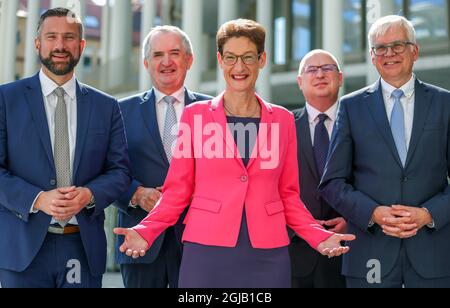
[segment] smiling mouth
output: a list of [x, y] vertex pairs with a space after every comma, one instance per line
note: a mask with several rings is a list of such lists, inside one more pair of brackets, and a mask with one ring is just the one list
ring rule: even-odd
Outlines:
[[386, 62], [385, 61], [384, 66], [388, 66], [395, 65], [401, 63], [398, 61], [388, 61], [390, 62]]
[[247, 79], [249, 75], [245, 74], [242, 74], [238, 75], [232, 75], [233, 80], [235, 80], [239, 81]]
[[170, 74], [176, 72], [176, 70], [174, 69], [163, 69], [165, 70], [161, 70], [160, 73], [165, 74]]

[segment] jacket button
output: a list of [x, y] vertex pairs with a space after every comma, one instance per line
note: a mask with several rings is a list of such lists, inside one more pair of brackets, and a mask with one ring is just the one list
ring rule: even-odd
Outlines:
[[56, 184], [56, 180], [52, 179], [51, 181], [50, 179], [50, 185], [55, 186]]
[[242, 183], [243, 182], [247, 182], [248, 178], [246, 175], [242, 175], [240, 179]]
[[408, 177], [403, 177], [402, 180], [404, 183], [408, 182]]

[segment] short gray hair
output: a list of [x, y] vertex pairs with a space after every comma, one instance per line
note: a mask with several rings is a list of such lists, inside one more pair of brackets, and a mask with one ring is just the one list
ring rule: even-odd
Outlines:
[[307, 53], [302, 59], [300, 63], [299, 68], [298, 74], [299, 76], [302, 75], [303, 70], [305, 66], [307, 60], [313, 56], [317, 54], [323, 54], [327, 55], [334, 61], [338, 68], [339, 73], [341, 70], [339, 63], [337, 59], [334, 55], [327, 51], [322, 49], [316, 49]]
[[394, 28], [403, 28], [406, 32], [408, 41], [409, 41], [415, 44], [417, 43], [416, 38], [416, 33], [413, 24], [408, 20], [402, 16], [396, 15], [388, 15], [377, 20], [371, 27], [369, 31], [368, 36], [369, 48], [374, 47], [376, 39], [381, 36], [385, 35], [388, 30]]
[[151, 42], [152, 37], [158, 33], [172, 33], [176, 34], [181, 38], [183, 46], [187, 55], [193, 55], [193, 49], [192, 44], [189, 38], [185, 32], [179, 28], [175, 26], [167, 25], [162, 26], [157, 26], [152, 29], [145, 38], [143, 42], [142, 51], [142, 55], [143, 59], [148, 59], [151, 51], [150, 40]]

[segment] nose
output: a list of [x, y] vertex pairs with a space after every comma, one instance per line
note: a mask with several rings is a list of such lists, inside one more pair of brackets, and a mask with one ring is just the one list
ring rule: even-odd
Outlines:
[[171, 59], [169, 54], [164, 54], [163, 58], [162, 59], [162, 64], [166, 66], [169, 66], [171, 63]]
[[387, 47], [387, 50], [385, 55], [386, 57], [393, 56], [396, 54], [392, 49], [392, 47]]
[[242, 69], [245, 65], [243, 62], [242, 58], [241, 57], [237, 57], [237, 60], [234, 66], [234, 67], [238, 69]]
[[317, 70], [316, 77], [321, 78], [325, 75], [322, 69], [323, 68], [320, 68]]

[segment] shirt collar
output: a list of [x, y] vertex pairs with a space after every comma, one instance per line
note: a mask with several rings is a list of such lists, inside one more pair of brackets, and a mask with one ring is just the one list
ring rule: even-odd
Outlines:
[[[416, 78], [414, 74], [413, 74], [410, 80], [402, 86], [400, 88], [404, 93], [404, 94], [408, 99], [410, 98], [414, 95], [415, 89], [415, 80]], [[381, 78], [381, 85], [384, 98], [385, 97], [389, 99], [391, 98], [392, 94], [393, 91], [398, 89], [391, 85]]]
[[[322, 113], [307, 102], [306, 103], [306, 108], [308, 115], [308, 121], [312, 124], [313, 124], [317, 117]], [[338, 104], [336, 101], [328, 110], [324, 112], [328, 117], [333, 123], [336, 119]]]
[[56, 88], [61, 87], [65, 90], [66, 93], [72, 100], [76, 98], [76, 79], [74, 74], [71, 79], [61, 86], [58, 85], [45, 74], [41, 68], [39, 75], [39, 77], [41, 85], [43, 95], [46, 97], [53, 93]]
[[[177, 101], [177, 102], [184, 103], [185, 97], [185, 88], [183, 87], [181, 88], [170, 95], [170, 96], [174, 97]], [[154, 88], [156, 102], [159, 103], [163, 100], [163, 98], [167, 96], [167, 95], [159, 91], [158, 89]]]

